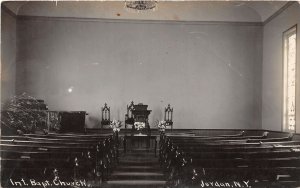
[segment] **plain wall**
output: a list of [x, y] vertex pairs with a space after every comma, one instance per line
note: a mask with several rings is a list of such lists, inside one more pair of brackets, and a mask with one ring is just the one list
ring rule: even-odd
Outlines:
[[[299, 3], [295, 2], [283, 12], [268, 23], [264, 26], [263, 43], [263, 78], [262, 103], [263, 101], [262, 110], [262, 128], [267, 130], [282, 131], [282, 119], [283, 97], [283, 32], [287, 30], [296, 24], [297, 24], [297, 70], [296, 101], [296, 106], [300, 106], [300, 75], [299, 77], [300, 69], [300, 7]], [[298, 134], [300, 131], [300, 109], [296, 109], [296, 127]]]
[[[261, 128], [261, 83], [262, 49], [262, 27], [258, 25], [230, 23], [208, 24], [199, 23], [130, 21], [63, 19], [24, 18], [18, 21], [17, 93], [25, 92], [34, 97], [44, 99], [50, 110], [84, 110], [88, 112], [87, 127], [99, 127], [99, 120], [101, 116], [101, 108], [106, 101], [112, 110], [112, 118], [124, 121], [126, 106], [132, 100], [136, 103], [142, 102], [149, 105], [151, 112], [149, 120], [152, 128], [154, 120], [163, 120], [163, 108], [169, 103], [174, 107], [174, 128], [219, 128], [256, 129]], [[72, 88], [72, 93], [68, 92], [68, 88]]]
[[5, 106], [10, 99], [12, 97], [15, 95], [16, 69], [16, 19], [12, 14], [8, 13], [6, 9], [1, 9], [1, 107], [3, 106], [5, 109]]

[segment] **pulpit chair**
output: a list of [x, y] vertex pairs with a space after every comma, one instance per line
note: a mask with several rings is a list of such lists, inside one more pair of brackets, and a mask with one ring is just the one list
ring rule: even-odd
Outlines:
[[134, 110], [134, 103], [133, 101], [129, 104], [131, 105], [127, 105], [127, 114], [125, 114], [125, 129], [127, 129], [127, 125], [132, 125], [133, 127], [134, 123], [134, 119], [132, 111]]
[[166, 123], [166, 127], [169, 126], [171, 127], [171, 132], [173, 129], [173, 108], [170, 107], [170, 104], [167, 105], [169, 106], [165, 108], [165, 113], [164, 120]]
[[110, 106], [109, 108], [105, 102], [104, 107], [101, 108], [102, 114], [101, 127], [103, 130], [104, 126], [106, 127], [110, 125]]

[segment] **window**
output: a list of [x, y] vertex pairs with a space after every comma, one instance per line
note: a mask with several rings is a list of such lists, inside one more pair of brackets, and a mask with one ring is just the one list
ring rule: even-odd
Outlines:
[[283, 52], [284, 57], [283, 60], [283, 73], [284, 79], [283, 88], [284, 92], [283, 97], [283, 131], [294, 132], [295, 132], [296, 128], [296, 73], [296, 33], [297, 31], [296, 26], [294, 26], [283, 34], [284, 51]]

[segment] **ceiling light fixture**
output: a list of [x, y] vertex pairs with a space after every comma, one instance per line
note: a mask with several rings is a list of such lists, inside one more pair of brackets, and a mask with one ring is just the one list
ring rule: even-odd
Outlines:
[[125, 6], [126, 10], [128, 10], [130, 12], [140, 13], [144, 12], [153, 11], [157, 10], [157, 1], [151, 0], [147, 0], [149, 1], [125, 1]]

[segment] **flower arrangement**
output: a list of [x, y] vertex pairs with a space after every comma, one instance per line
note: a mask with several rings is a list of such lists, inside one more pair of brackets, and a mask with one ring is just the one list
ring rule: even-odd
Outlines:
[[117, 120], [113, 120], [112, 122], [111, 120], [110, 126], [113, 130], [113, 132], [119, 132], [120, 130], [121, 125], [122, 127], [121, 122], [122, 121]]
[[145, 127], [145, 123], [143, 122], [135, 122], [134, 125], [135, 129], [140, 130], [144, 129]]
[[2, 125], [11, 130], [15, 130], [17, 134], [30, 133], [34, 133], [38, 130], [42, 130], [47, 129], [47, 111], [39, 108], [40, 103], [39, 100], [26, 94], [27, 93], [22, 93], [24, 94], [12, 97], [10, 101], [4, 105], [4, 110], [1, 115], [1, 125]]
[[158, 122], [157, 126], [160, 132], [165, 132], [167, 122], [166, 124], [166, 121], [161, 120], [163, 121], [158, 121]]

